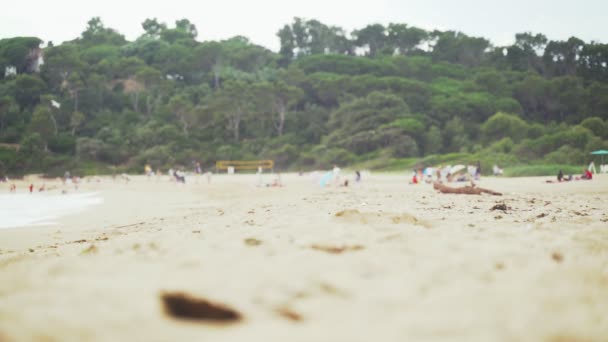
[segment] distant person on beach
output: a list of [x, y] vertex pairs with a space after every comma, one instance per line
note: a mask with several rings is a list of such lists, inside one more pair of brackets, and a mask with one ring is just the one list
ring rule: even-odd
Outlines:
[[15, 193], [16, 191], [16, 186], [13, 182], [10, 186], [9, 190], [11, 193]]
[[44, 182], [41, 187], [40, 187], [38, 191], [41, 192], [45, 191], [46, 189]]
[[357, 183], [361, 181], [361, 174], [359, 170], [356, 170], [355, 173], [356, 177], [355, 178], [355, 182], [357, 182]]
[[171, 167], [168, 171], [169, 179], [171, 181], [175, 181], [174, 173], [175, 173], [174, 169], [172, 168]]
[[263, 174], [263, 169], [261, 165], [259, 165], [257, 169], [256, 176], [257, 174], [257, 185], [258, 187], [262, 186], [263, 182], [263, 177], [262, 172]]
[[498, 176], [503, 174], [503, 170], [502, 169], [497, 166], [499, 165], [494, 164], [493, 167], [493, 174], [494, 176]]
[[409, 184], [418, 184], [418, 178], [417, 178], [418, 176], [416, 170], [414, 170], [412, 178]]
[[144, 173], [149, 179], [153, 174], [152, 169], [150, 165], [148, 164], [146, 164], [144, 168]]
[[586, 169], [585, 168], [583, 175], [581, 177], [582, 180], [592, 180], [593, 176], [590, 170]]
[[185, 184], [185, 174], [180, 170], [176, 170], [175, 172], [174, 170], [174, 175], [176, 182], [180, 183]]
[[558, 182], [562, 182], [564, 178], [564, 174], [563, 174], [562, 170], [559, 170], [557, 177]]
[[275, 187], [282, 187], [283, 185], [280, 172], [279, 174], [278, 172], [275, 178], [271, 184], [268, 186]]
[[211, 171], [207, 171], [205, 174], [207, 179], [207, 183], [210, 184], [212, 175], [212, 172]]
[[333, 180], [335, 183], [335, 185], [340, 185], [340, 178], [339, 173], [340, 175], [341, 169], [336, 165], [334, 165], [332, 172], [333, 176]]
[[32, 193], [33, 193], [33, 189], [34, 185], [32, 184], [30, 184], [29, 187], [29, 192]]

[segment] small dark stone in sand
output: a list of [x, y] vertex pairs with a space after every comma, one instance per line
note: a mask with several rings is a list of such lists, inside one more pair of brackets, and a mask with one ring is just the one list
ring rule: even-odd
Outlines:
[[542, 218], [548, 216], [546, 213], [542, 213], [538, 215], [537, 218]]
[[560, 263], [562, 262], [564, 258], [562, 254], [558, 252], [553, 252], [552, 254], [552, 258], [555, 262]]
[[364, 247], [360, 245], [346, 246], [332, 246], [316, 245], [316, 244], [311, 246], [312, 249], [326, 252], [332, 254], [338, 254], [342, 253], [346, 251], [356, 251], [364, 249]]
[[97, 249], [95, 245], [90, 245], [90, 246], [82, 251], [81, 254], [91, 254], [97, 252]]
[[184, 293], [177, 292], [171, 293], [162, 293], [160, 297], [164, 305], [165, 311], [168, 315], [174, 318], [195, 321], [224, 322], [234, 322], [239, 320], [243, 317], [239, 312], [222, 304], [217, 304], [201, 298], [196, 298]]
[[259, 240], [254, 238], [248, 238], [244, 240], [245, 244], [249, 246], [257, 246], [263, 243]]
[[498, 210], [507, 211], [508, 209], [508, 208], [505, 203], [500, 203], [495, 205], [489, 210]]
[[282, 307], [284, 308], [281, 308], [277, 309], [278, 314], [285, 318], [295, 322], [300, 321], [302, 320], [302, 316], [288, 308]]

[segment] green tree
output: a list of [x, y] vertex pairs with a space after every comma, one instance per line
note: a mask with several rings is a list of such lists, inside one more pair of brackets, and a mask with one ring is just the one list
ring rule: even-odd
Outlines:
[[440, 129], [434, 125], [429, 128], [429, 130], [425, 133], [424, 140], [424, 154], [434, 154], [439, 153], [442, 147], [443, 143]]
[[529, 128], [525, 121], [515, 115], [499, 112], [488, 119], [481, 127], [482, 134], [486, 142], [497, 141], [507, 137], [511, 139], [516, 143], [527, 137]]
[[54, 133], [53, 124], [51, 117], [50, 109], [46, 106], [42, 105], [38, 105], [34, 110], [29, 126], [31, 132], [39, 134], [44, 146], [44, 151], [48, 151], [48, 142]]
[[16, 38], [2, 39], [0, 41], [0, 80], [5, 77], [5, 68], [11, 66], [16, 68], [17, 73], [22, 73], [30, 70], [33, 62], [38, 55], [31, 53], [37, 50], [42, 42], [39, 38], [33, 37], [14, 37]]
[[177, 118], [182, 127], [182, 131], [185, 137], [189, 137], [189, 129], [193, 124], [195, 118], [194, 113], [194, 107], [190, 101], [183, 95], [174, 95], [169, 101], [168, 105], [169, 109]]
[[380, 24], [372, 24], [374, 25], [369, 25], [362, 29], [353, 31], [353, 35], [355, 38], [355, 42], [356, 46], [367, 49], [366, 54], [371, 57], [375, 57], [381, 52], [382, 52], [386, 45], [388, 40], [385, 27]]
[[77, 111], [73, 112], [70, 118], [71, 135], [74, 136], [76, 135], [76, 132], [85, 119], [85, 115], [81, 112]]
[[16, 76], [18, 77], [15, 80], [15, 88], [14, 93], [15, 99], [21, 108], [32, 107], [36, 105], [40, 102], [40, 97], [46, 89], [46, 85], [39, 77], [31, 75], [24, 74]]
[[155, 18], [151, 19], [147, 19], [142, 23], [142, 27], [144, 30], [146, 35], [151, 38], [156, 39], [160, 37], [163, 31], [165, 31], [167, 28], [166, 24], [158, 22], [159, 21]]

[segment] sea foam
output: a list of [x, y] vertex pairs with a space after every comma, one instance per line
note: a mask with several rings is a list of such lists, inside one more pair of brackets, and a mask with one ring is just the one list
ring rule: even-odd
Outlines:
[[103, 203], [103, 199], [97, 192], [92, 193], [53, 194], [49, 193], [38, 193], [4, 194], [0, 195], [0, 228], [12, 228], [25, 226], [48, 225], [56, 224], [56, 220], [60, 217], [82, 211], [90, 206]]

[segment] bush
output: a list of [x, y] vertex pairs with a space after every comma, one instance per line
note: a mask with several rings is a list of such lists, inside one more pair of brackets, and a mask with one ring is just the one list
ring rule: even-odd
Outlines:
[[542, 164], [540, 165], [530, 165], [511, 167], [504, 169], [504, 175], [508, 177], [521, 177], [544, 176], [556, 176], [560, 170], [567, 175], [571, 174], [576, 175], [581, 173], [583, 168], [582, 166], [546, 164]]
[[284, 169], [291, 165], [298, 157], [298, 150], [294, 145], [286, 144], [281, 147], [277, 149], [272, 150], [264, 152], [264, 157], [274, 159], [275, 167], [279, 169]]
[[588, 129], [597, 137], [604, 138], [608, 138], [608, 127], [601, 118], [595, 117], [590, 117], [583, 120], [579, 125]]
[[67, 154], [72, 155], [76, 152], [76, 140], [73, 136], [63, 133], [65, 134], [59, 134], [50, 138], [48, 142], [48, 146], [50, 151], [57, 153]]
[[520, 141], [528, 135], [528, 127], [527, 123], [517, 116], [515, 115], [499, 112], [488, 119], [481, 127], [482, 134], [486, 142], [487, 141], [494, 141], [509, 137], [516, 142]]
[[17, 159], [17, 152], [12, 149], [5, 149], [0, 146], [0, 176], [6, 175], [12, 172], [16, 171]]
[[512, 139], [508, 137], [506, 137], [496, 142], [491, 145], [488, 149], [491, 151], [499, 153], [511, 153], [515, 145]]
[[546, 155], [544, 161], [550, 164], [568, 164], [572, 165], [579, 164], [583, 164], [586, 162], [587, 156], [583, 151], [573, 148], [568, 145], [564, 145], [557, 150]]

